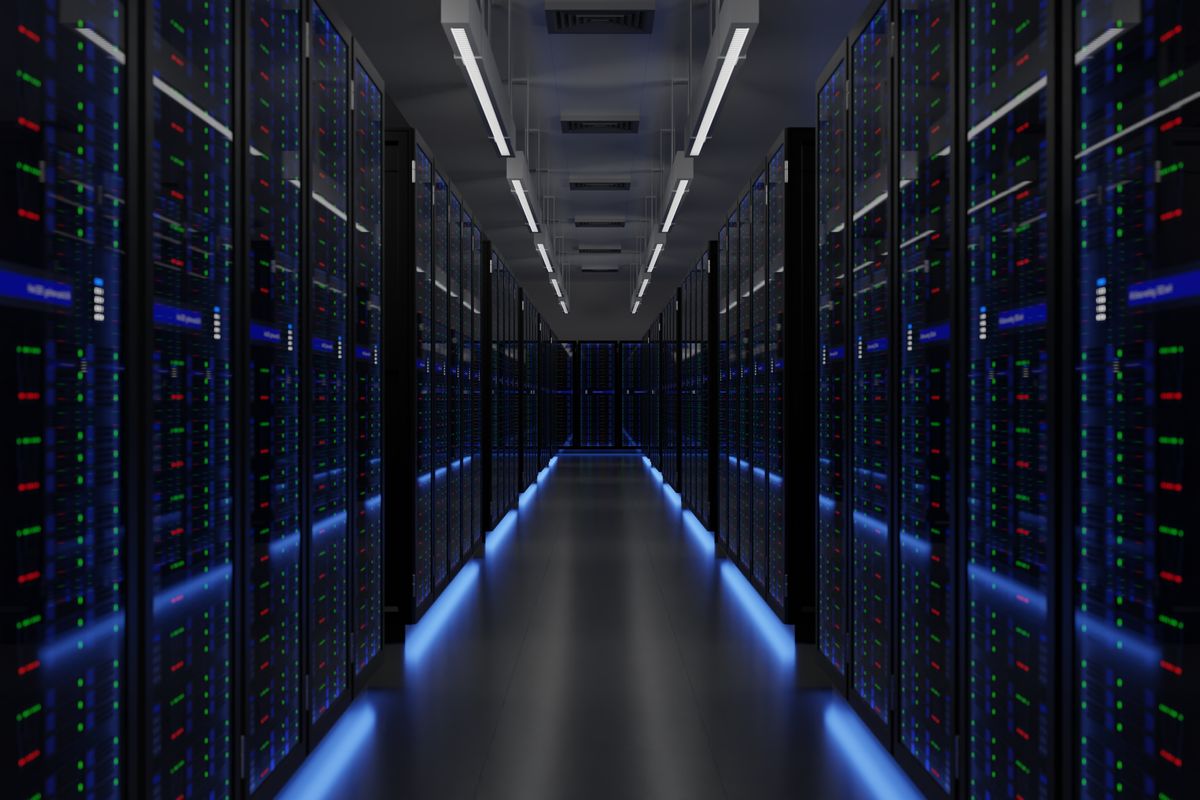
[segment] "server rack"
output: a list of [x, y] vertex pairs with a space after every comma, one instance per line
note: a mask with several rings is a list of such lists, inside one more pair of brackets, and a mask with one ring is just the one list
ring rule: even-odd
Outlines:
[[625, 447], [638, 448], [642, 447], [642, 425], [645, 413], [645, 389], [642, 368], [643, 352], [643, 342], [620, 342], [622, 382], [622, 419], [621, 444]]
[[306, 288], [309, 340], [305, 342], [311, 381], [307, 392], [308, 448], [305, 477], [309, 489], [307, 534], [309, 554], [305, 578], [309, 600], [306, 627], [313, 632], [308, 649], [309, 724], [317, 731], [324, 729], [348, 701], [349, 577], [348, 507], [352, 484], [349, 468], [349, 371], [346, 365], [349, 333], [350, 191], [350, 33], [314, 3], [310, 13], [309, 87], [311, 95], [307, 123], [310, 138], [307, 204], [308, 238]]
[[685, 278], [681, 289], [682, 317], [681, 371], [683, 375], [681, 395], [683, 468], [682, 489], [681, 493], [685, 507], [689, 508], [706, 527], [710, 524], [711, 512], [709, 469], [710, 465], [709, 396], [712, 354], [709, 338], [711, 329], [709, 311], [710, 286], [714, 273], [710, 267], [711, 253], [706, 252]]
[[[304, 754], [303, 682], [306, 662], [302, 639], [304, 596], [301, 533], [304, 514], [302, 403], [303, 230], [302, 203], [304, 180], [295, 157], [304, 144], [304, 10], [271, 0], [249, 2], [242, 13], [269, 24], [245, 25], [246, 89], [243, 102], [245, 137], [257, 155], [246, 160], [241, 199], [246, 209], [241, 257], [247, 266], [241, 286], [235, 285], [245, 309], [234, 329], [236, 338], [245, 342], [245, 360], [238, 371], [244, 374], [242, 429], [247, 452], [237, 484], [246, 488], [238, 521], [245, 526], [241, 556], [245, 578], [238, 581], [245, 657], [240, 666], [240, 730], [245, 742], [246, 792], [268, 794], [292, 772]], [[268, 659], [272, 670], [258, 668]]]
[[[9, 370], [19, 387], [7, 418], [19, 458], [10, 506], [19, 520], [8, 562], [17, 565], [15, 671], [23, 689], [11, 696], [18, 794], [51, 795], [67, 790], [155, 797], [182, 794], [240, 795], [275, 791], [330, 722], [339, 703], [332, 700], [316, 722], [306, 712], [304, 682], [322, 691], [312, 630], [314, 561], [327, 557], [335, 567], [332, 627], [340, 626], [328, 672], [345, 697], [352, 668], [350, 564], [373, 570], [373, 551], [351, 561], [352, 441], [344, 432], [350, 423], [351, 221], [370, 215], [380, 140], [368, 123], [355, 153], [350, 134], [353, 39], [316, 5], [251, 0], [194, 5], [169, 0], [158, 5], [100, 1], [64, 12], [55, 4], [27, 3], [12, 10], [13, 117], [4, 134], [15, 159], [0, 266]], [[306, 22], [335, 56], [312, 70], [332, 69], [325, 87], [310, 87], [302, 54]], [[340, 488], [311, 484], [318, 431], [329, 428], [332, 459], [341, 461]], [[364, 209], [351, 204], [351, 159], [363, 163]], [[369, 287], [378, 238], [362, 238], [361, 272]], [[361, 604], [365, 653], [375, 640], [369, 599]], [[340, 536], [315, 515], [341, 507]], [[327, 161], [303, 158], [319, 131]], [[330, 91], [320, 125], [310, 95]], [[312, 540], [329, 532], [339, 543], [317, 552]], [[365, 109], [383, 94], [376, 75]], [[271, 673], [254, 669], [268, 653]], [[323, 246], [342, 255], [332, 265]]]
[[815, 321], [811, 318], [812, 291], [804, 280], [787, 281], [789, 268], [799, 274], [812, 271], [815, 205], [815, 141], [812, 129], [786, 129], [765, 158], [710, 250], [715, 275], [705, 281], [697, 268], [696, 284], [714, 297], [693, 301], [703, 308], [705, 340], [713, 341], [711, 360], [720, 383], [706, 394], [715, 400], [712, 438], [717, 456], [712, 471], [696, 482], [708, 486], [716, 480], [714, 521], [721, 550], [738, 565], [777, 613], [796, 626], [801, 641], [814, 640], [814, 584], [809, 576], [814, 560], [806, 533], [816, 512], [816, 498], [800, 493], [801, 500], [785, 503], [786, 482], [808, 485], [815, 481], [812, 466], [801, 453], [813, 453], [818, 441], [809, 424], [788, 425], [787, 397], [803, 395], [815, 382]]
[[[1191, 191], [1185, 157], [1197, 93], [1190, 70], [1198, 10], [1186, 3], [1019, 2], [1006, 5], [914, 1], [895, 3], [894, 142], [888, 147], [892, 305], [890, 496], [890, 651], [895, 659], [891, 727], [882, 734], [928, 794], [1027, 796], [1177, 796], [1196, 737], [1184, 725], [1197, 700], [1181, 688], [1194, 561], [1179, 550], [1187, 423], [1181, 406], [1196, 371], [1184, 369], [1188, 328], [1183, 319], [1199, 296], [1181, 225]], [[837, 347], [834, 275], [845, 273], [838, 253], [848, 221], [838, 197], [841, 181], [823, 180], [820, 194], [821, 370], [829, 374]], [[836, 605], [841, 553], [822, 548], [821, 650], [841, 665], [858, 657], [844, 650]], [[817, 88], [821, 163], [840, 164], [837, 96], [840, 55]], [[832, 470], [819, 460], [822, 537], [837, 507]], [[833, 403], [821, 416], [824, 459], [837, 440], [824, 431]], [[855, 90], [877, 86], [871, 79], [852, 83]]]
[[954, 146], [957, 134], [957, 5], [947, 0], [900, 3], [897, 22], [896, 123], [897, 171], [895, 178], [897, 239], [896, 296], [898, 433], [896, 471], [897, 567], [896, 754], [930, 795], [951, 794], [958, 767], [955, 756], [960, 694], [955, 668], [961, 647], [959, 642], [958, 513], [958, 409], [960, 377], [955, 356], [962, 341], [963, 315], [956, 313], [958, 232], [954, 212], [958, 198]]
[[520, 333], [517, 326], [518, 294], [517, 283], [499, 256], [495, 254], [491, 273], [490, 303], [493, 310], [491, 351], [492, 369], [490, 385], [492, 430], [489, 460], [492, 474], [489, 530], [495, 527], [508, 509], [516, 506], [519, 492], [518, 478], [519, 407], [519, 350]]
[[[974, 791], [1047, 797], [1056, 794], [1059, 737], [1056, 684], [1064, 668], [1056, 644], [1066, 632], [1058, 621], [1055, 537], [1057, 502], [1049, 484], [1061, 472], [1061, 450], [1053, 439], [1063, 423], [1054, 406], [1063, 385], [1053, 375], [1060, 367], [1052, 335], [1064, 326], [1055, 310], [1054, 265], [1059, 264], [1055, 228], [1062, 205], [1054, 167], [1060, 157], [1054, 116], [1059, 112], [1056, 59], [1059, 22], [1049, 4], [1026, 3], [998, 12], [980, 2], [969, 2], [963, 22], [968, 31], [988, 24], [977, 37], [966, 36], [961, 72], [966, 78], [965, 166], [961, 223], [966, 245], [964, 266], [972, 334], [966, 337], [966, 441], [962, 455], [966, 474], [962, 536], [967, 557], [964, 587], [968, 636], [964, 639], [967, 683], [965, 779]], [[997, 771], [993, 758], [1020, 763], [1024, 769]], [[1000, 699], [1018, 695], [1029, 703], [1010, 708]], [[976, 78], [985, 70], [1000, 76], [990, 82]]]
[[580, 342], [581, 374], [580, 390], [581, 394], [581, 433], [580, 446], [587, 448], [611, 448], [619, 445], [616, 436], [619, 425], [617, 414], [618, 366], [618, 342]]
[[849, 665], [851, 697], [862, 703], [886, 740], [893, 707], [892, 599], [894, 480], [892, 455], [894, 416], [891, 412], [894, 343], [890, 333], [893, 307], [892, 248], [894, 196], [891, 192], [892, 87], [893, 81], [890, 47], [893, 12], [890, 3], [883, 2], [870, 9], [850, 40], [849, 198], [850, 338], [850, 470], [851, 656]]
[[491, 301], [485, 295], [484, 258], [491, 255], [490, 246], [451, 184], [438, 170], [430, 149], [391, 104], [387, 108], [387, 146], [384, 293], [388, 303], [411, 307], [414, 313], [385, 315], [384, 348], [397, 356], [385, 362], [384, 392], [407, 416], [408, 424], [388, 426], [383, 447], [387, 464], [382, 505], [398, 518], [412, 520], [408, 527], [396, 526], [385, 543], [384, 606], [385, 635], [390, 642], [402, 638], [404, 625], [419, 618], [467, 560], [483, 543], [484, 509], [483, 413], [489, 413], [482, 398], [484, 311]]
[[1196, 457], [1187, 450], [1200, 439], [1195, 416], [1184, 403], [1200, 391], [1200, 372], [1186, 354], [1198, 352], [1194, 315], [1200, 303], [1200, 276], [1187, 220], [1194, 211], [1200, 183], [1192, 166], [1200, 91], [1196, 60], [1200, 7], [1182, 1], [1113, 3], [1075, 0], [1063, 11], [1065, 48], [1056, 62], [1064, 74], [1063, 108], [1072, 108], [1076, 121], [1063, 129], [1063, 146], [1076, 154], [1062, 178], [1075, 212], [1059, 229], [1076, 272], [1058, 307], [1072, 335], [1060, 341], [1069, 354], [1058, 373], [1076, 377], [1061, 393], [1069, 404], [1064, 416], [1073, 424], [1060, 473], [1074, 484], [1064, 506], [1070, 536], [1063, 627], [1075, 640], [1065, 646], [1069, 681], [1059, 705], [1074, 731], [1061, 763], [1075, 766], [1065, 775], [1081, 797], [1104, 797], [1121, 790], [1152, 797], [1183, 797], [1192, 792], [1200, 701], [1183, 676], [1196, 662], [1195, 638], [1183, 632], [1196, 622], [1198, 558], [1183, 547], [1190, 508], [1186, 492], [1197, 483]]
[[356, 41], [354, 45], [353, 126], [355, 145], [352, 159], [354, 275], [353, 358], [354, 408], [353, 446], [355, 514], [352, 541], [352, 613], [354, 680], [356, 688], [362, 686], [381, 656], [383, 641], [383, 538], [385, 519], [382, 503], [384, 483], [384, 411], [382, 347], [383, 340], [384, 100], [382, 79]]
[[846, 180], [848, 169], [848, 69], [844, 44], [823, 71], [817, 85], [817, 356], [817, 503], [817, 582], [818, 650], [839, 683], [844, 684], [846, 661], [849, 651], [849, 573], [846, 518], [847, 373], [846, 332], [847, 284], [846, 274], [848, 206]]
[[[233, 589], [233, 363], [235, 339], [230, 335], [234, 241], [232, 190], [234, 183], [234, 70], [233, 9], [229, 2], [200, 8], [168, 1], [146, 13], [145, 74], [140, 77], [146, 101], [143, 135], [147, 152], [144, 182], [149, 313], [149, 359], [146, 414], [149, 421], [144, 460], [130, 466], [146, 470], [145, 499], [133, 523], [146, 522], [141, 560], [144, 672], [142, 676], [145, 746], [144, 785], [150, 796], [233, 791]], [[226, 77], [223, 81], [200, 82], [193, 74], [203, 74]]]
[[[111, 787], [136, 775], [138, 697], [125, 689], [139, 679], [138, 577], [134, 506], [138, 493], [129, 477], [139, 460], [138, 393], [131, 372], [140, 358], [138, 329], [131, 324], [140, 303], [142, 274], [124, 254], [139, 246], [140, 216], [121, 211], [141, 197], [134, 184], [142, 172], [133, 160], [140, 60], [117, 57], [140, 32], [123, 0], [109, 0], [82, 8], [68, 21], [54, 13], [55, 3], [35, 2], [3, 10], [8, 109], [0, 131], [10, 165], [0, 203], [0, 369], [8, 389], [0, 402], [3, 431], [11, 451], [1, 496], [11, 525], [1, 556], [11, 573], [4, 587], [6, 691], [0, 705], [5, 714], [8, 791], [25, 798], [68, 785]], [[82, 29], [118, 49], [109, 50], [77, 33]]]
[[521, 477], [520, 486], [527, 486], [535, 482], [540, 467], [538, 401], [539, 358], [540, 352], [539, 345], [542, 329], [540, 313], [527, 301], [522, 291], [520, 298], [520, 327], [522, 334], [520, 342], [521, 453], [520, 470]]

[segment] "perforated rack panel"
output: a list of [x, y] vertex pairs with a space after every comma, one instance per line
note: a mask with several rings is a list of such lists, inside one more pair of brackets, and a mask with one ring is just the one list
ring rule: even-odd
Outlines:
[[241, 671], [246, 681], [245, 701], [247, 776], [251, 792], [256, 790], [300, 743], [303, 723], [302, 575], [301, 568], [302, 489], [301, 404], [302, 378], [302, 196], [304, 176], [296, 171], [303, 127], [301, 110], [302, 8], [272, 0], [255, 0], [249, 13], [257, 23], [248, 28], [247, 131], [252, 152], [246, 163], [247, 265], [241, 296], [249, 299], [248, 373], [245, 377], [248, 499], [243, 621], [249, 650]]
[[1076, 101], [1074, 194], [1079, 212], [1077, 238], [1079, 333], [1079, 482], [1074, 547], [1073, 615], [1076, 644], [1070, 663], [1077, 698], [1075, 714], [1079, 796], [1089, 798], [1128, 796], [1181, 798], [1193, 794], [1200, 703], [1189, 671], [1197, 666], [1194, 632], [1189, 640], [1184, 624], [1195, 622], [1200, 562], [1185, 545], [1195, 513], [1196, 457], [1187, 450], [1200, 442], [1200, 424], [1187, 402], [1200, 394], [1200, 371], [1193, 361], [1200, 348], [1195, 319], [1200, 306], [1200, 272], [1193, 219], [1200, 189], [1194, 165], [1200, 98], [1196, 42], [1200, 32], [1200, 5], [1182, 0], [1075, 0]]
[[894, 476], [891, 460], [891, 357], [892, 337], [890, 223], [891, 79], [889, 52], [889, 7], [885, 2], [850, 47], [851, 70], [850, 175], [851, 207], [849, 268], [851, 272], [850, 437], [852, 526], [850, 546], [852, 577], [851, 627], [853, 634], [851, 688], [884, 723], [891, 719], [892, 626], [891, 551], [891, 487]]
[[917, 0], [900, 4], [898, 79], [900, 173], [898, 177], [899, 273], [899, 424], [898, 517], [899, 523], [898, 740], [946, 793], [952, 789], [956, 720], [956, 566], [959, 555], [952, 515], [957, 491], [954, 401], [955, 370], [951, 335], [954, 297], [953, 213], [955, 207], [953, 157], [955, 126], [954, 4], [949, 0]]
[[55, 1], [5, 4], [6, 119], [1, 129], [8, 166], [0, 206], [0, 370], [6, 389], [0, 396], [0, 424], [9, 454], [2, 497], [7, 520], [1, 559], [4, 564], [5, 690], [0, 706], [5, 714], [6, 793], [25, 798], [79, 792], [109, 797], [122, 791], [126, 676], [127, 544], [121, 509], [121, 483], [129, 469], [121, 449], [121, 416], [126, 397], [119, 375], [128, 359], [121, 349], [121, 320], [129, 311], [121, 266], [130, 241], [121, 212], [127, 201], [127, 169], [122, 138], [127, 130], [125, 48], [126, 5], [119, 0], [99, 1], [77, 10], [70, 20], [60, 19]]

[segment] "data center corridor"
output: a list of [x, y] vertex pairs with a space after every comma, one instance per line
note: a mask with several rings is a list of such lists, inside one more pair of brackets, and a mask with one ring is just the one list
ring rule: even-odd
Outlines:
[[406, 644], [391, 646], [370, 690], [360, 697], [289, 783], [282, 796], [289, 799], [330, 797], [547, 798], [900, 798], [920, 795], [845, 703], [829, 689], [813, 655], [800, 646], [734, 566], [714, 557], [713, 541], [640, 455], [560, 455], [522, 498], [520, 509], [489, 535], [485, 556], [470, 564], [418, 624], [409, 628]]

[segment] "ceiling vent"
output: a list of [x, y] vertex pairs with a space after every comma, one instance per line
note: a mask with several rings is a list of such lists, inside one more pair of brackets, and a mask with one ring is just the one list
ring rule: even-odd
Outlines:
[[615, 266], [582, 266], [579, 271], [586, 273], [615, 273], [619, 271], [621, 267]]
[[623, 248], [619, 245], [584, 245], [582, 244], [578, 246], [578, 253], [584, 255], [612, 255], [621, 253]]
[[653, 31], [655, 0], [545, 0], [548, 33], [553, 34], [649, 34]]
[[631, 187], [631, 180], [625, 177], [589, 176], [587, 177], [570, 177], [569, 182], [570, 191], [628, 191]]
[[621, 219], [597, 217], [584, 217], [578, 216], [574, 218], [574, 224], [576, 228], [595, 229], [615, 229], [624, 228], [626, 224], [625, 220]]
[[636, 134], [639, 130], [639, 118], [619, 115], [564, 115], [561, 119], [561, 129], [563, 134]]

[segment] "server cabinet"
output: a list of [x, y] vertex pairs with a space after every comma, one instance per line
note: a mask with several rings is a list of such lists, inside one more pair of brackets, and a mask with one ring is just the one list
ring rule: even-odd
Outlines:
[[754, 283], [754, 224], [752, 187], [744, 193], [734, 212], [737, 216], [737, 267], [731, 267], [732, 292], [737, 306], [737, 324], [731, 344], [738, 351], [737, 404], [734, 410], [732, 455], [737, 468], [736, 488], [730, 486], [730, 492], [737, 492], [738, 514], [730, 520], [730, 536], [736, 531], [738, 545], [733, 554], [738, 564], [759, 588], [763, 581], [755, 572], [755, 548], [763, 549], [755, 540], [754, 517], [754, 477], [750, 465], [751, 454], [750, 449], [755, 429], [750, 417], [755, 406], [755, 382], [754, 345], [751, 340], [754, 317], [754, 300], [751, 296], [751, 288]]
[[302, 633], [304, 588], [300, 534], [304, 512], [302, 413], [302, 229], [302, 197], [307, 178], [299, 173], [303, 126], [302, 60], [304, 23], [302, 7], [276, 0], [254, 0], [243, 11], [251, 19], [267, 23], [246, 26], [245, 132], [252, 153], [246, 162], [242, 199], [246, 232], [240, 257], [246, 266], [238, 291], [248, 313], [248, 330], [236, 329], [245, 343], [243, 440], [247, 442], [241, 523], [247, 533], [242, 538], [241, 621], [247, 655], [238, 669], [243, 682], [242, 735], [246, 738], [246, 787], [251, 794], [278, 784], [302, 756], [304, 651]]
[[350, 197], [350, 38], [318, 5], [312, 4], [310, 24], [309, 103], [308, 129], [310, 133], [307, 271], [309, 342], [308, 440], [309, 544], [307, 628], [310, 632], [308, 673], [310, 722], [316, 726], [329, 711], [347, 698], [349, 621], [348, 590], [350, 576], [348, 508], [351, 482], [349, 472], [349, 371], [346, 363], [349, 331]]
[[966, 338], [967, 419], [964, 541], [967, 557], [967, 779], [974, 792], [1031, 797], [1053, 797], [1055, 732], [1054, 587], [1053, 531], [1051, 370], [1058, 364], [1051, 354], [1049, 314], [1053, 220], [1058, 218], [1051, 192], [1056, 154], [1053, 142], [1051, 88], [1057, 24], [1050, 4], [1021, 0], [1000, 11], [980, 0], [972, 0], [966, 7], [967, 38], [964, 69], [967, 79], [966, 162], [966, 285], [972, 331]]
[[718, 258], [716, 288], [718, 310], [716, 339], [718, 352], [718, 404], [715, 412], [718, 418], [717, 463], [719, 491], [716, 530], [718, 540], [725, 548], [729, 548], [729, 508], [736, 505], [736, 491], [730, 492], [733, 473], [731, 468], [729, 414], [733, 376], [733, 365], [729, 348], [730, 314], [730, 301], [728, 286], [729, 272], [729, 225], [722, 225], [718, 235]]
[[847, 193], [848, 149], [848, 69], [844, 47], [830, 60], [817, 87], [817, 358], [817, 477], [818, 511], [816, 519], [818, 568], [817, 577], [818, 650], [835, 673], [844, 677], [849, 649], [849, 578], [846, 500], [847, 414], [847, 282], [846, 275], [848, 206]]
[[678, 326], [679, 306], [677, 296], [671, 299], [661, 313], [661, 340], [660, 359], [661, 367], [663, 440], [661, 448], [659, 465], [666, 482], [678, 490], [679, 486], [678, 465], [679, 431], [679, 375]]
[[146, 669], [142, 679], [147, 715], [147, 789], [150, 797], [229, 793], [233, 788], [232, 729], [234, 688], [232, 671], [234, 518], [233, 513], [232, 347], [240, 343], [230, 334], [233, 266], [233, 7], [229, 1], [198, 6], [171, 0], [150, 8], [145, 19], [148, 29], [146, 90], [149, 113], [144, 134], [148, 154], [147, 197], [149, 257], [138, 273], [150, 276], [151, 311], [148, 448], [148, 508], [145, 512], [143, 609]]
[[470, 267], [471, 281], [470, 304], [471, 329], [470, 367], [471, 425], [469, 473], [471, 480], [470, 536], [466, 539], [470, 549], [482, 543], [484, 528], [482, 498], [483, 446], [482, 429], [483, 394], [482, 385], [482, 323], [483, 241], [480, 229], [474, 224], [471, 228], [471, 254]]
[[351, 592], [353, 599], [353, 663], [355, 677], [360, 683], [382, 650], [383, 576], [383, 416], [384, 412], [382, 350], [383, 324], [383, 146], [384, 132], [382, 80], [356, 44], [354, 61], [353, 104], [354, 157], [352, 186], [353, 190], [354, 302], [353, 333], [354, 417], [354, 515]]
[[637, 342], [620, 342], [623, 401], [622, 406], [622, 429], [621, 442], [623, 447], [641, 448], [642, 444], [641, 428], [644, 415], [645, 393], [641, 368], [642, 354], [642, 342]]
[[431, 533], [433, 566], [431, 575], [434, 592], [439, 591], [447, 579], [448, 555], [446, 547], [446, 532], [449, 526], [447, 494], [448, 468], [451, 458], [450, 433], [452, 406], [448, 399], [451, 389], [449, 364], [451, 345], [448, 310], [449, 306], [448, 222], [449, 206], [448, 188], [444, 179], [435, 172], [433, 186], [433, 286], [432, 308], [434, 323], [434, 338], [433, 469], [431, 476], [433, 491], [434, 525]]
[[[10, 525], [0, 557], [9, 573], [4, 583], [6, 689], [3, 700], [7, 791], [18, 797], [51, 796], [58, 787], [81, 786], [106, 796], [127, 782], [126, 753], [134, 752], [131, 708], [123, 691], [136, 677], [136, 578], [128, 571], [132, 549], [127, 498], [137, 421], [128, 370], [137, 359], [138, 341], [123, 336], [136, 308], [135, 282], [145, 273], [127, 271], [125, 255], [134, 243], [129, 217], [121, 211], [131, 202], [129, 67], [124, 57], [132, 33], [125, 1], [110, 0], [77, 9], [69, 20], [59, 17], [56, 2], [8, 3], [0, 15], [5, 20], [6, 110], [0, 131], [8, 161], [0, 207], [0, 374], [8, 388], [0, 401], [0, 422], [10, 454], [1, 496]], [[220, 347], [209, 331], [200, 348]]]
[[[765, 583], [770, 596], [793, 622], [797, 609], [788, 608], [788, 601], [791, 551], [799, 546], [800, 528], [788, 525], [785, 500], [785, 477], [789, 482], [801, 474], [801, 462], [785, 465], [785, 453], [795, 446], [788, 436], [799, 432], [796, 425], [785, 425], [786, 402], [793, 394], [784, 387], [789, 354], [785, 336], [790, 332], [786, 312], [789, 305], [796, 311], [796, 333], [809, 327], [809, 317], [802, 303], [788, 303], [786, 293], [794, 287], [786, 280], [789, 231], [787, 225], [789, 214], [797, 217], [815, 213], [809, 192], [813, 182], [813, 153], [810, 130], [805, 150], [787, 140], [768, 158], [762, 231], [756, 223], [756, 242], [761, 242], [763, 268], [760, 275], [757, 260], [755, 287], [762, 281], [766, 298], [762, 303], [761, 342], [762, 356], [755, 361], [764, 365], [763, 386], [764, 406], [759, 430], [761, 465], [767, 479], [764, 489], [767, 495], [763, 513], [768, 553]], [[804, 275], [804, 254], [812, 247], [811, 234], [806, 241], [793, 241], [798, 252], [792, 255], [802, 268], [796, 271]], [[790, 197], [786, 194], [789, 177], [789, 159], [796, 162], [797, 183], [801, 188]], [[796, 587], [813, 585], [801, 572], [796, 572]], [[810, 640], [811, 636], [797, 628], [797, 637]], [[811, 358], [811, 342], [804, 351]], [[799, 362], [790, 368], [800, 370]]]
[[1111, 797], [1120, 791], [1146, 797], [1183, 797], [1193, 794], [1200, 701], [1184, 670], [1196, 667], [1195, 634], [1184, 634], [1196, 621], [1200, 559], [1183, 545], [1195, 504], [1186, 493], [1197, 485], [1197, 458], [1187, 450], [1200, 441], [1196, 415], [1185, 403], [1200, 392], [1200, 369], [1187, 357], [1200, 351], [1194, 320], [1200, 301], [1194, 230], [1186, 222], [1195, 214], [1200, 185], [1194, 166], [1200, 77], [1196, 46], [1200, 7], [1190, 2], [1105, 2], [1073, 0], [1073, 104], [1078, 116], [1069, 130], [1073, 160], [1069, 185], [1075, 200], [1073, 256], [1077, 271], [1071, 293], [1078, 327], [1072, 359], [1079, 383], [1068, 392], [1078, 424], [1072, 449], [1077, 459], [1065, 472], [1078, 480], [1072, 518], [1073, 579], [1068, 581], [1075, 639], [1068, 661], [1073, 695], [1070, 763], [1078, 765], [1073, 783], [1080, 798]]
[[720, 539], [727, 551], [737, 561], [740, 550], [738, 532], [740, 517], [740, 483], [739, 455], [740, 425], [739, 406], [742, 389], [741, 384], [742, 366], [741, 362], [738, 271], [739, 267], [739, 249], [738, 216], [736, 208], [724, 228], [726, 238], [721, 283], [723, 318], [722, 343], [725, 353], [725, 390], [722, 407], [722, 446], [721, 460], [725, 473], [723, 477], [722, 516], [719, 526]]
[[438, 532], [442, 536], [446, 563], [445, 567], [448, 578], [453, 575], [462, 558], [461, 540], [463, 500], [462, 462], [463, 456], [463, 436], [466, 426], [464, 399], [461, 392], [463, 344], [462, 273], [462, 205], [455, 192], [447, 189], [446, 247], [447, 257], [445, 304], [444, 310], [447, 330], [446, 375], [446, 467], [443, 497], [438, 499], [446, 505], [446, 527]]
[[743, 256], [743, 299], [749, 317], [746, 324], [748, 403], [744, 416], [743, 449], [745, 487], [747, 499], [743, 521], [753, 542], [751, 555], [748, 559], [756, 583], [765, 590], [768, 581], [767, 446], [766, 414], [767, 410], [766, 383], [768, 378], [767, 327], [767, 288], [766, 265], [767, 215], [767, 177], [764, 171], [755, 178], [748, 195], [750, 216], [743, 224], [748, 247]]
[[697, 262], [684, 280], [682, 289], [683, 325], [681, 361], [684, 378], [681, 402], [683, 411], [683, 452], [684, 472], [682, 494], [684, 505], [690, 509], [705, 526], [710, 525], [709, 466], [709, 399], [711, 348], [709, 344], [709, 288], [713, 274], [710, 268], [710, 255], [707, 251]]
[[[684, 491], [715, 524], [720, 545], [783, 620], [795, 623], [801, 641], [814, 640], [815, 591], [812, 522], [818, 501], [814, 493], [799, 490], [793, 503], [785, 502], [788, 481], [811, 488], [815, 479], [810, 458], [818, 446], [811, 420], [788, 424], [788, 396], [802, 397], [816, 384], [815, 289], [805, 280], [787, 281], [789, 268], [799, 274], [815, 273], [816, 145], [813, 129], [785, 129], [766, 156], [709, 252], [683, 284], [679, 301], [686, 310], [683, 323], [686, 361], [695, 361], [684, 396], [693, 398], [684, 459], [696, 458]], [[707, 374], [719, 376], [710, 391]], [[710, 446], [716, 463], [709, 464]], [[702, 506], [711, 502], [715, 513]]]
[[581, 342], [581, 446], [591, 448], [610, 448], [616, 446], [614, 438], [617, 422], [615, 417], [617, 376], [616, 344], [611, 342]]
[[892, 215], [894, 200], [890, 193], [892, 136], [891, 108], [892, 64], [890, 49], [891, 6], [886, 1], [870, 12], [861, 29], [850, 38], [851, 83], [849, 137], [850, 161], [850, 336], [853, 349], [850, 374], [851, 550], [851, 626], [853, 641], [850, 684], [853, 692], [884, 726], [890, 725], [894, 700], [892, 686], [892, 540], [893, 484], [892, 343], [889, 336], [892, 316]]
[[898, 69], [896, 82], [898, 173], [893, 179], [897, 200], [897, 265], [898, 435], [899, 458], [896, 469], [898, 534], [897, 587], [897, 754], [907, 754], [930, 788], [945, 795], [953, 790], [959, 687], [954, 675], [958, 649], [956, 493], [958, 489], [956, 415], [958, 371], [953, 359], [962, 326], [952, 298], [957, 298], [954, 211], [957, 200], [953, 148], [956, 132], [956, 6], [948, 0], [905, 0], [897, 5]]

